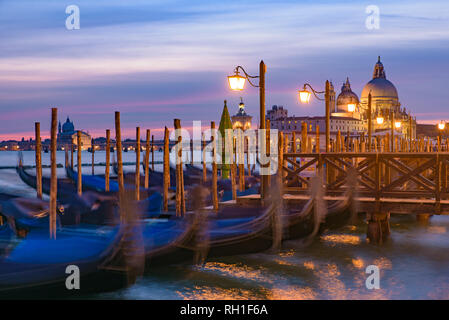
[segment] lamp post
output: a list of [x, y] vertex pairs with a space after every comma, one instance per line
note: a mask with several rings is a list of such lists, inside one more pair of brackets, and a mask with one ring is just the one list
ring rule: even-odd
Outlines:
[[392, 152], [394, 152], [394, 143], [395, 123], [395, 119], [393, 110], [390, 110], [390, 126], [391, 132], [390, 145], [391, 143], [390, 150]]
[[442, 150], [441, 149], [442, 141], [442, 133], [445, 128], [445, 124], [442, 120], [438, 125], [439, 132], [438, 143], [438, 151]]
[[[228, 76], [228, 80], [229, 84], [231, 90], [238, 91], [243, 91], [246, 80], [254, 87], [259, 88], [260, 104], [260, 130], [266, 129], [265, 118], [265, 80], [266, 66], [262, 59], [259, 65], [259, 76], [251, 76], [245, 71], [243, 67], [239, 66], [235, 67], [235, 75]], [[262, 174], [261, 187], [261, 195], [262, 199], [266, 198], [267, 194], [268, 180], [270, 176]], [[251, 82], [251, 79], [255, 79], [257, 78], [259, 79], [259, 83], [260, 84], [256, 85]], [[262, 142], [262, 152], [265, 152], [266, 147]], [[244, 75], [245, 76], [240, 75], [240, 70]]]
[[368, 110], [367, 114], [368, 120], [368, 148], [369, 152], [371, 152], [371, 148], [372, 132], [372, 102], [371, 104], [372, 99], [371, 92], [369, 92], [368, 99]]
[[[309, 103], [312, 92], [316, 98], [321, 101], [325, 101], [325, 108], [326, 126], [325, 131], [326, 129], [326, 152], [329, 152], [330, 142], [330, 84], [328, 80], [326, 80], [325, 87], [325, 91], [315, 91], [309, 83], [304, 84], [303, 89], [298, 91], [300, 102], [305, 103]], [[324, 99], [319, 97], [318, 94], [324, 94]], [[311, 92], [307, 90], [307, 86], [310, 88]]]

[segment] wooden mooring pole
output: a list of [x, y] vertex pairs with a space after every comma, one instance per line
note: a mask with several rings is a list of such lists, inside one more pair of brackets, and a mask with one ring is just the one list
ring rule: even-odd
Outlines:
[[95, 151], [95, 147], [94, 140], [92, 137], [91, 141], [91, 145], [92, 159], [92, 167], [91, 165], [92, 171], [92, 175], [95, 175], [94, 167], [95, 165], [94, 157]]
[[121, 222], [125, 222], [125, 211], [121, 208], [124, 204], [124, 179], [123, 172], [122, 149], [121, 137], [120, 118], [120, 112], [116, 111], [115, 114], [115, 120], [116, 142], [117, 164], [118, 174], [119, 194], [120, 214], [120, 218]]
[[167, 127], [165, 127], [164, 132], [164, 139], [163, 160], [163, 208], [166, 213], [168, 210], [168, 193], [170, 186], [170, 165], [169, 160], [170, 162], [169, 155], [169, 131]]
[[42, 200], [42, 161], [41, 146], [40, 127], [40, 123], [36, 121], [35, 126], [35, 151], [36, 173], [36, 185], [37, 197]]
[[81, 154], [82, 148], [81, 135], [81, 131], [77, 131], [77, 178], [77, 191], [79, 196], [83, 195], [82, 194], [82, 163]]
[[56, 206], [57, 194], [57, 161], [56, 157], [57, 141], [57, 108], [52, 108], [51, 113], [51, 171], [50, 194], [49, 217], [49, 226], [50, 238], [56, 239], [56, 216], [57, 210]]
[[71, 151], [71, 155], [70, 164], [72, 171], [74, 167], [74, 142], [72, 137], [71, 143], [71, 147], [70, 145]]
[[108, 192], [110, 188], [109, 184], [110, 166], [110, 131], [108, 128], [106, 131], [106, 157], [105, 162], [106, 160], [105, 171], [105, 191]]
[[218, 211], [218, 189], [217, 185], [218, 181], [217, 174], [217, 165], [216, 144], [216, 137], [215, 122], [211, 121], [211, 131], [212, 153], [212, 193], [213, 207], [215, 211]]
[[154, 172], [154, 135], [152, 135], [151, 146], [152, 163], [152, 169]]
[[146, 131], [146, 143], [145, 162], [145, 178], [144, 185], [145, 189], [148, 189], [149, 187], [149, 164], [150, 146], [150, 131], [148, 128]]
[[203, 168], [202, 172], [203, 176], [203, 182], [204, 184], [207, 180], [207, 174], [206, 161], [207, 163], [206, 156], [206, 142], [204, 133], [202, 133], [202, 162]]
[[140, 127], [136, 127], [136, 141], [135, 152], [136, 156], [135, 173], [135, 200], [138, 201], [140, 200]]
[[181, 126], [180, 119], [174, 119], [174, 123], [175, 135], [177, 139], [176, 150], [176, 216], [180, 216], [184, 215], [185, 211], [185, 206], [183, 176], [182, 148], [182, 139]]

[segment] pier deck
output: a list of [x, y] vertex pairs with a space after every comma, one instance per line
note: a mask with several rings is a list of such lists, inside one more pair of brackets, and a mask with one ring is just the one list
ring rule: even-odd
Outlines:
[[[420, 214], [427, 213], [449, 215], [449, 200], [440, 200], [440, 211], [436, 211], [437, 202], [433, 199], [411, 199], [389, 198], [380, 198], [380, 212], [390, 212], [394, 214]], [[356, 207], [359, 212], [374, 213], [375, 209], [376, 199], [373, 197], [355, 197]], [[296, 204], [302, 204], [310, 199], [310, 195], [294, 194], [285, 194], [283, 198], [286, 204], [292, 206]], [[256, 194], [254, 195], [242, 196], [237, 198], [237, 204], [243, 206], [255, 206], [260, 205], [260, 195]], [[322, 198], [326, 201], [339, 201], [344, 200], [344, 196], [325, 196]], [[226, 205], [228, 203], [222, 203], [222, 205]]]

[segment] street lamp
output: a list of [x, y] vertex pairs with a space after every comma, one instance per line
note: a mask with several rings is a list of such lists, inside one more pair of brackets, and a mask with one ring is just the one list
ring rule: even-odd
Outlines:
[[395, 124], [395, 128], [397, 129], [401, 128], [401, 124], [402, 125], [400, 121], [396, 121]]
[[356, 105], [354, 104], [348, 104], [348, 112], [354, 112], [356, 107]]
[[384, 121], [384, 118], [382, 116], [378, 116], [376, 119], [378, 125], [382, 125]]
[[[317, 99], [321, 101], [325, 101], [325, 105], [326, 127], [326, 152], [329, 152], [330, 142], [330, 84], [328, 79], [325, 84], [325, 91], [317, 91], [313, 89], [311, 85], [307, 83], [303, 85], [303, 89], [298, 91], [299, 99], [301, 103], [309, 103], [312, 93]], [[318, 96], [324, 93], [324, 99]], [[306, 89], [309, 87], [310, 91]]]
[[309, 103], [311, 95], [311, 94], [305, 87], [303, 90], [299, 90], [298, 92], [300, 101], [303, 103]]
[[[262, 130], [266, 128], [265, 119], [265, 81], [266, 65], [262, 60], [259, 65], [259, 76], [252, 76], [247, 73], [242, 66], [237, 66], [234, 70], [234, 75], [228, 76], [228, 80], [230, 89], [236, 91], [243, 91], [246, 80], [254, 87], [259, 88], [260, 104], [260, 129]], [[269, 176], [265, 174], [262, 174], [261, 189], [261, 198], [263, 199], [267, 197], [268, 185], [268, 180]], [[257, 78], [260, 80], [258, 85], [252, 83], [251, 79], [256, 79]], [[262, 150], [266, 150], [267, 146], [261, 143]], [[241, 71], [244, 76], [240, 75], [239, 71]]]
[[244, 88], [244, 86], [246, 78], [240, 75], [239, 74], [238, 68], [235, 69], [235, 74], [231, 76], [228, 76], [228, 80], [229, 84], [231, 90], [238, 91], [242, 91]]
[[438, 151], [441, 151], [442, 137], [442, 133], [445, 128], [445, 124], [442, 120], [438, 125], [439, 132], [438, 141]]

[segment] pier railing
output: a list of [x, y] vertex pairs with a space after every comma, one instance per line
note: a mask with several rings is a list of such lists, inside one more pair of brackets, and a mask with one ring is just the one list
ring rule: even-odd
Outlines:
[[[283, 181], [286, 193], [306, 193], [310, 183], [310, 177], [321, 174], [323, 178], [323, 183], [327, 194], [338, 195], [344, 194], [348, 188], [354, 188], [359, 196], [373, 197], [377, 199], [386, 198], [434, 199], [438, 203], [441, 199], [449, 200], [449, 189], [447, 176], [449, 163], [449, 152], [423, 153], [348, 153], [284, 153], [282, 171]], [[348, 181], [352, 181], [356, 185], [348, 185]], [[353, 175], [352, 180], [349, 175]]]

